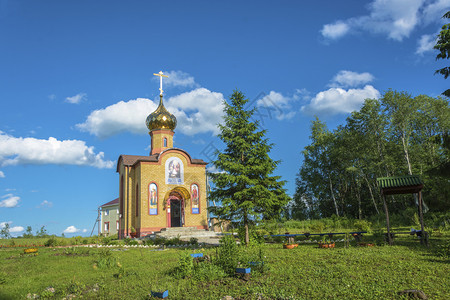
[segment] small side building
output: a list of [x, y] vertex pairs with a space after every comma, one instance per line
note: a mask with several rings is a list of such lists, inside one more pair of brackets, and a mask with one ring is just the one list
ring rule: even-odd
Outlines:
[[99, 236], [109, 236], [117, 234], [119, 230], [119, 197], [113, 200], [104, 204], [99, 207], [100, 221]]

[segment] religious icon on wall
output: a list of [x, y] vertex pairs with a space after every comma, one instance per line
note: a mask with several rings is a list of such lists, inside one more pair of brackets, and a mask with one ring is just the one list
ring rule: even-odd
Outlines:
[[152, 215], [157, 215], [158, 213], [157, 207], [158, 203], [158, 197], [157, 186], [155, 183], [151, 183], [149, 186], [149, 214]]
[[165, 166], [165, 170], [166, 184], [183, 184], [183, 172], [184, 170], [182, 160], [176, 157], [171, 157], [166, 161]]
[[197, 184], [192, 184], [191, 187], [191, 200], [192, 214], [198, 214], [199, 212], [199, 197], [200, 197], [199, 193], [199, 189]]

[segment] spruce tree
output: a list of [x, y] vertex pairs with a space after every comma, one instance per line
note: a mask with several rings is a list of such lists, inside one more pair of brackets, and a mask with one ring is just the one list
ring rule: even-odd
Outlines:
[[280, 162], [271, 159], [268, 154], [273, 145], [268, 143], [268, 139], [264, 138], [265, 130], [258, 130], [258, 121], [252, 122], [251, 120], [256, 108], [248, 110], [243, 107], [249, 102], [240, 91], [235, 91], [230, 98], [230, 103], [224, 101], [224, 124], [219, 126], [221, 132], [218, 137], [225, 143], [226, 147], [224, 151], [218, 154], [217, 158], [213, 163], [219, 172], [210, 174], [214, 185], [209, 198], [222, 203], [219, 207], [212, 207], [211, 211], [221, 219], [238, 222], [244, 226], [245, 232], [245, 244], [249, 245], [249, 224], [261, 218], [272, 218], [278, 215], [290, 199], [286, 194], [283, 186], [285, 182], [280, 180], [280, 176], [271, 175]]

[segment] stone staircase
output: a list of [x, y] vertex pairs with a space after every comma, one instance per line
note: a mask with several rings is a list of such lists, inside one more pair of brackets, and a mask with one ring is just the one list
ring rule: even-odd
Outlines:
[[198, 229], [194, 227], [171, 227], [169, 228], [164, 228], [159, 231], [147, 236], [146, 238], [162, 237], [168, 239], [178, 237], [184, 241], [188, 241], [192, 238], [197, 238], [199, 243], [204, 243], [209, 244], [218, 245], [220, 238], [224, 235], [221, 233], [217, 233], [213, 231], [209, 231], [204, 229]]

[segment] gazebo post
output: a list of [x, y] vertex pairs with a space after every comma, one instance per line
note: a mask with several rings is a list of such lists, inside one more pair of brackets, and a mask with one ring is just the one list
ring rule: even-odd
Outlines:
[[392, 240], [390, 232], [390, 227], [389, 216], [388, 209], [386, 201], [386, 197], [383, 192], [384, 209], [386, 217], [387, 234], [388, 238], [388, 242], [391, 247], [393, 245]]
[[424, 229], [423, 212], [423, 206], [422, 193], [423, 192], [419, 191], [418, 196], [419, 215], [421, 228], [421, 243], [424, 244], [424, 242], [427, 247], [428, 245], [428, 239], [427, 234]]

